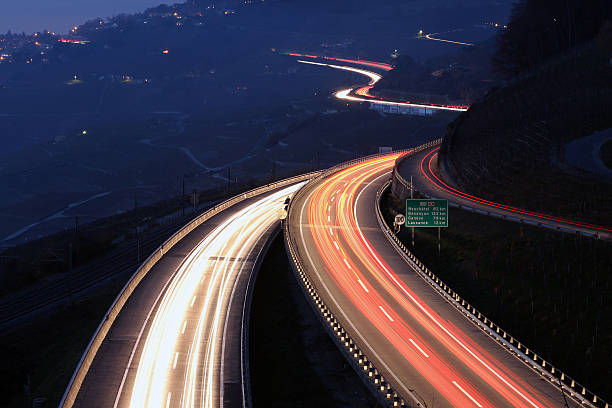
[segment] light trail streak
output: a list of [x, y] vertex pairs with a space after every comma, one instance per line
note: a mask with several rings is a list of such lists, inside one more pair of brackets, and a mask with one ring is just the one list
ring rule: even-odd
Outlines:
[[445, 34], [443, 33], [431, 33], [425, 35], [424, 38], [431, 40], [448, 43], [459, 45], [468, 46], [474, 46], [474, 44], [472, 43], [461, 42], [438, 38], [435, 38], [432, 36], [440, 34]]
[[[219, 369], [226, 324], [224, 317], [230, 305], [230, 296], [238, 275], [249, 258], [252, 249], [265, 231], [278, 221], [278, 209], [283, 208], [285, 198], [293, 194], [303, 183], [299, 183], [268, 195], [231, 215], [208, 234], [184, 260], [161, 299], [145, 340], [129, 402], [130, 407], [164, 407], [172, 401], [173, 406], [191, 407], [212, 407], [221, 405], [222, 394]], [[186, 362], [185, 366], [176, 364], [182, 354]], [[188, 325], [187, 321], [193, 321], [194, 325]], [[204, 285], [199, 285], [203, 279]]]
[[383, 77], [381, 75], [374, 72], [365, 70], [363, 69], [346, 66], [342, 66], [338, 65], [322, 63], [302, 60], [298, 60], [299, 63], [328, 67], [336, 69], [348, 71], [364, 75], [370, 78], [369, 85], [373, 85]]
[[[602, 231], [612, 232], [612, 228], [610, 227], [557, 217], [551, 215], [530, 211], [491, 201], [463, 192], [448, 185], [436, 175], [432, 168], [432, 163], [435, 157], [438, 155], [439, 147], [433, 149], [426, 155], [422, 158], [420, 167], [421, 172], [427, 180], [438, 188], [454, 196], [476, 203], [482, 204], [506, 211], [529, 216], [555, 222]], [[427, 161], [427, 168], [424, 166]]]
[[[384, 105], [402, 107], [423, 108], [437, 110], [456, 111], [460, 112], [468, 110], [468, 106], [456, 106], [437, 104], [431, 104], [407, 102], [403, 102], [389, 101], [377, 99], [367, 92], [383, 77], [380, 74], [362, 69], [347, 66], [343, 66], [303, 60], [298, 60], [300, 63], [327, 67], [357, 73], [368, 77], [370, 81], [367, 86], [356, 89], [350, 88], [338, 91], [333, 95], [338, 99], [356, 102], [366, 102]], [[362, 96], [355, 96], [351, 94], [354, 93]]]
[[394, 68], [392, 65], [384, 63], [365, 60], [358, 60], [338, 58], [323, 56], [318, 56], [306, 54], [294, 53], [280, 53], [286, 55], [303, 58], [321, 59], [330, 60], [349, 63], [359, 65], [363, 65], [388, 71], [392, 70]]
[[[331, 279], [350, 302], [389, 342], [406, 360], [414, 368], [453, 406], [472, 406], [476, 400], [481, 406], [496, 407], [496, 400], [512, 406], [536, 408], [555, 406], [550, 400], [514, 374], [514, 372], [485, 350], [465, 333], [449, 321], [443, 319], [410, 288], [405, 284], [377, 253], [365, 237], [357, 219], [357, 202], [362, 192], [377, 178], [390, 172], [399, 154], [392, 154], [380, 158], [372, 159], [352, 166], [335, 174], [316, 187], [309, 201], [303, 204], [308, 207], [308, 223], [313, 241]], [[336, 225], [342, 240], [334, 239], [322, 232], [327, 228], [325, 211], [330, 197], [340, 185], [342, 189], [333, 208], [336, 215]], [[491, 390], [486, 394], [481, 390], [484, 383]], [[362, 291], [366, 283], [370, 291]]]

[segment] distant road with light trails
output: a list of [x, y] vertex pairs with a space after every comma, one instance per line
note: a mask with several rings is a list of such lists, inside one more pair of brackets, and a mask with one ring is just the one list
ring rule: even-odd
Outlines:
[[447, 199], [452, 203], [475, 210], [484, 214], [491, 213], [515, 221], [523, 220], [526, 224], [545, 226], [556, 228], [566, 232], [578, 231], [586, 235], [612, 240], [612, 226], [603, 226], [581, 221], [564, 218], [522, 209], [505, 204], [492, 201], [466, 193], [448, 183], [437, 172], [437, 161], [439, 147], [434, 147], [402, 160], [399, 166], [399, 172], [407, 181], [412, 174], [415, 189], [428, 197], [442, 199]]
[[235, 204], [211, 218], [185, 237], [162, 257], [136, 288], [121, 311], [95, 357], [76, 398], [74, 405], [80, 407], [172, 408], [177, 407], [247, 407], [250, 403], [249, 396], [248, 359], [245, 353], [248, 316], [247, 292], [254, 282], [254, 276], [269, 241], [280, 228], [279, 212], [286, 201], [304, 182], [273, 190]]
[[[407, 402], [432, 407], [522, 407], [537, 408], [565, 406], [562, 390], [538, 374], [532, 367], [513, 355], [466, 317], [428, 284], [410, 263], [398, 253], [378, 224], [376, 204], [377, 193], [389, 179], [395, 162], [401, 152], [366, 160], [308, 184], [298, 192], [291, 205], [288, 221], [290, 239], [295, 245], [307, 275], [323, 300], [364, 353]], [[567, 394], [567, 400], [575, 406], [575, 401]]]
[[282, 53], [282, 54], [296, 57], [313, 59], [314, 61], [299, 59], [298, 62], [313, 65], [326, 67], [334, 69], [347, 71], [363, 75], [370, 79], [368, 85], [357, 88], [349, 88], [341, 90], [335, 93], [335, 97], [339, 99], [351, 102], [364, 102], [382, 105], [401, 107], [422, 108], [434, 110], [441, 110], [462, 112], [467, 110], [469, 106], [421, 103], [417, 101], [408, 101], [386, 100], [370, 94], [369, 92], [380, 79], [382, 79], [382, 75], [372, 71], [347, 65], [340, 65], [315, 61], [318, 60], [328, 61], [329, 60], [357, 65], [361, 65], [372, 68], [388, 71], [392, 70], [394, 66], [384, 63], [365, 60], [357, 60], [296, 53]]
[[462, 42], [439, 38], [434, 37], [434, 35], [444, 34], [453, 31], [448, 31], [444, 33], [433, 33], [427, 34], [420, 38], [425, 38], [429, 40], [437, 41], [442, 42], [458, 45], [467, 46], [474, 46], [474, 44], [472, 43]]

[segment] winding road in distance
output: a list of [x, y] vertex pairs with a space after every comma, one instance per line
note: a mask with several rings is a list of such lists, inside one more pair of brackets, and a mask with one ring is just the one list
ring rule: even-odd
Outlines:
[[541, 376], [527, 364], [517, 358], [469, 320], [430, 286], [396, 250], [384, 234], [377, 220], [376, 193], [390, 177], [395, 161], [400, 155], [396, 153], [368, 160], [307, 184], [294, 198], [289, 211], [289, 232], [308, 276], [327, 305], [372, 362], [407, 401], [425, 403], [431, 407], [527, 407], [536, 408], [565, 406], [564, 398], [572, 401], [569, 395], [563, 395], [561, 389]]
[[422, 103], [417, 101], [407, 101], [387, 100], [370, 94], [369, 91], [383, 77], [377, 72], [345, 65], [340, 65], [316, 61], [334, 61], [363, 66], [388, 72], [394, 68], [393, 66], [385, 63], [366, 60], [356, 60], [296, 53], [282, 53], [286, 55], [301, 58], [298, 62], [312, 65], [321, 66], [357, 73], [365, 76], [370, 79], [368, 85], [357, 88], [349, 88], [341, 90], [335, 93], [335, 97], [339, 99], [351, 102], [366, 102], [378, 105], [384, 105], [397, 107], [414, 108], [419, 108], [433, 110], [441, 110], [462, 112], [467, 110], [469, 106]]

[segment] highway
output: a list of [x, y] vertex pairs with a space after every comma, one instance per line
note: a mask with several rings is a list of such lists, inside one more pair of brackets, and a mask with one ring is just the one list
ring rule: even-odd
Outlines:
[[469, 106], [434, 104], [409, 101], [386, 100], [370, 94], [369, 92], [382, 77], [382, 75], [372, 71], [360, 68], [356, 68], [352, 66], [332, 64], [325, 62], [318, 62], [315, 60], [330, 60], [347, 63], [355, 65], [362, 65], [384, 71], [390, 71], [394, 68], [389, 64], [364, 60], [357, 60], [293, 53], [283, 53], [286, 55], [303, 58], [313, 59], [316, 61], [300, 59], [297, 61], [304, 64], [320, 66], [357, 73], [365, 76], [369, 78], [369, 84], [356, 88], [348, 88], [337, 91], [334, 95], [337, 99], [353, 102], [365, 102], [379, 105], [383, 105], [399, 107], [416, 108], [462, 112], [467, 110]]
[[377, 222], [376, 193], [391, 176], [394, 163], [400, 154], [394, 153], [359, 163], [307, 184], [294, 198], [289, 211], [289, 238], [296, 248], [306, 273], [323, 300], [364, 353], [407, 402], [425, 404], [431, 407], [565, 407], [564, 399], [574, 402], [569, 395], [564, 396], [559, 387], [547, 381], [528, 365], [511, 354], [468, 319], [428, 284], [410, 263], [396, 251]]
[[410, 157], [403, 159], [398, 167], [398, 172], [404, 179], [404, 184], [409, 185], [410, 176], [413, 176], [413, 182], [416, 190], [428, 197], [442, 199], [447, 199], [452, 203], [486, 215], [492, 214], [499, 217], [503, 217], [512, 221], [522, 221], [528, 224], [545, 226], [567, 232], [577, 231], [585, 235], [597, 237], [604, 239], [612, 239], [612, 226], [603, 226], [522, 209], [501, 203], [495, 202], [463, 192], [452, 184], [442, 179], [437, 170], [438, 147], [434, 147]]
[[287, 197], [291, 196], [303, 183], [297, 183], [249, 198], [217, 214], [191, 232], [161, 258], [138, 285], [117, 317], [96, 355], [77, 394], [74, 405], [80, 407], [245, 407], [250, 405], [250, 386], [246, 338], [248, 331], [249, 292], [268, 242], [280, 230], [279, 216]]

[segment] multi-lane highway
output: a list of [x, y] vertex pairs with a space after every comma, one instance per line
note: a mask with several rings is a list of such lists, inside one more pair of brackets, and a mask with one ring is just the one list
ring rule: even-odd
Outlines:
[[[303, 187], [297, 182], [249, 197], [213, 216], [164, 253], [134, 289], [110, 327], [83, 378], [63, 406], [102, 407], [247, 407], [250, 398], [246, 338], [247, 333], [249, 290], [267, 243], [277, 231], [285, 199], [301, 189], [292, 203], [288, 219], [289, 240], [294, 244], [304, 269], [326, 303], [377, 368], [409, 402], [439, 407], [559, 407], [574, 399], [529, 364], [508, 351], [430, 286], [412, 263], [398, 253], [379, 223], [376, 195], [390, 177], [400, 152], [371, 158], [319, 178]], [[403, 162], [415, 175], [417, 189], [430, 196], [485, 206], [490, 213], [511, 213], [521, 210], [468, 195], [443, 182], [432, 167], [437, 147], [416, 154]], [[358, 68], [313, 61], [299, 61], [363, 74], [370, 78], [369, 86], [341, 91], [335, 96], [348, 100], [373, 101], [368, 91], [381, 77], [377, 73]], [[522, 211], [524, 215], [559, 223], [569, 223], [588, 230], [600, 227]], [[326, 59], [390, 71], [388, 64], [324, 57]], [[402, 103], [406, 105], [438, 109], [465, 110], [461, 107]], [[379, 103], [399, 104], [391, 101], [375, 100]], [[315, 59], [319, 56], [294, 55]]]
[[248, 292], [263, 251], [271, 236], [279, 230], [279, 217], [285, 202], [303, 183], [295, 183], [245, 200], [217, 214], [184, 238], [160, 259], [136, 288], [119, 314], [105, 338], [78, 391], [74, 405], [82, 407], [244, 407], [249, 405], [248, 361], [245, 341], [248, 322]]
[[568, 232], [577, 232], [605, 239], [612, 239], [612, 226], [604, 226], [586, 222], [564, 218], [522, 209], [505, 204], [492, 201], [466, 193], [442, 178], [437, 171], [438, 166], [437, 162], [439, 147], [432, 147], [413, 156], [407, 157], [398, 164], [398, 174], [404, 178], [404, 183], [409, 184], [408, 179], [412, 176], [415, 189], [428, 197], [446, 199], [450, 202], [484, 214], [491, 214], [504, 217], [510, 220], [523, 222], [534, 225], [545, 226], [549, 228], [556, 228]]
[[384, 234], [377, 222], [376, 193], [389, 178], [398, 154], [391, 154], [359, 163], [308, 184], [294, 197], [289, 214], [289, 235], [296, 248], [303, 267], [324, 301], [366, 355], [407, 401], [418, 402], [437, 407], [563, 407], [565, 397], [559, 387], [546, 380], [529, 366], [511, 354], [469, 320], [430, 286], [396, 250]]

